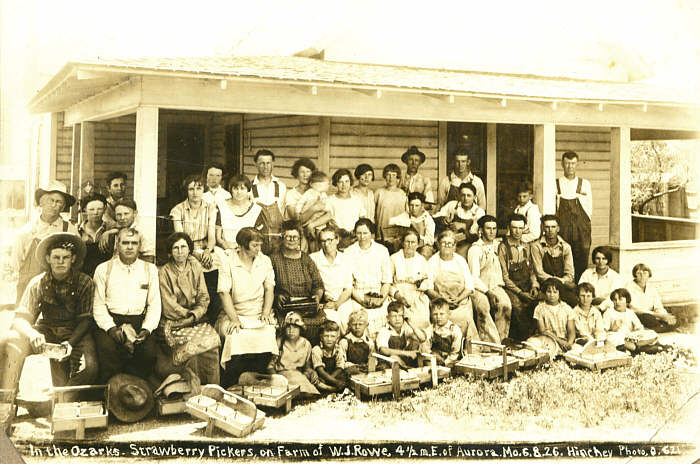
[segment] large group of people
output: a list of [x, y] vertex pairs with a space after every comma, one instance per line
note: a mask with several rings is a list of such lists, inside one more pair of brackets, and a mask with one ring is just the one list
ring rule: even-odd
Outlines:
[[107, 177], [104, 195], [92, 191], [80, 198], [81, 222], [76, 226], [59, 214], [78, 200], [57, 180], [35, 192], [41, 215], [19, 232], [12, 262], [19, 276], [14, 321], [0, 340], [1, 389], [16, 389], [26, 355], [40, 352], [47, 342], [64, 346], [67, 355], [50, 363], [54, 385], [75, 385], [106, 381], [124, 371], [157, 385], [169, 375], [188, 368], [203, 382], [226, 386], [256, 378], [257, 374], [280, 373], [309, 395], [344, 389], [348, 376], [366, 369], [368, 354], [375, 350], [398, 360], [402, 367], [414, 365], [419, 351], [433, 352], [441, 363], [450, 366], [458, 360], [464, 338], [504, 344], [530, 340], [559, 353], [576, 348], [577, 342], [609, 338], [621, 349], [630, 350], [625, 335], [644, 326], [659, 331], [672, 329], [676, 321], [663, 307], [644, 264], [636, 265], [629, 284], [609, 266], [612, 258], [609, 247], [596, 247], [591, 254], [593, 267], [588, 268], [592, 198], [590, 183], [576, 175], [577, 153], [563, 153], [564, 176], [557, 180], [557, 213], [541, 215], [528, 181], [519, 186], [516, 209], [505, 219], [506, 232], [499, 235], [499, 219], [486, 213], [484, 184], [470, 169], [469, 153], [454, 153], [454, 170], [432, 190], [430, 178], [419, 171], [426, 155], [411, 146], [400, 158], [406, 170], [391, 162], [382, 169], [385, 186], [373, 191], [374, 168], [367, 164], [329, 174], [318, 171], [312, 161], [303, 157], [292, 165], [291, 174], [298, 182], [293, 188], [272, 175], [276, 156], [269, 150], [259, 150], [254, 157], [257, 174], [252, 181], [240, 173], [227, 177], [221, 164], [210, 163], [201, 174], [184, 177], [183, 200], [170, 211], [173, 233], [166, 239], [167, 260], [157, 267], [155, 242], [141, 230], [136, 202], [126, 196], [127, 175], [114, 172]]

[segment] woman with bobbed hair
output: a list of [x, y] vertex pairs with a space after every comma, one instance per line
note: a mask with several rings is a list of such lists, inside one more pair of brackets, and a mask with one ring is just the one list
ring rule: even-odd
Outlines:
[[371, 185], [375, 178], [373, 167], [368, 164], [362, 163], [357, 166], [354, 171], [354, 176], [358, 183], [352, 188], [352, 195], [357, 197], [361, 200], [366, 213], [366, 217], [374, 221], [375, 215], [375, 199], [374, 192], [371, 188]]
[[677, 324], [676, 318], [665, 309], [662, 303], [660, 295], [654, 285], [650, 284], [649, 280], [652, 276], [652, 271], [645, 263], [637, 263], [632, 270], [633, 279], [625, 284], [625, 288], [629, 291], [631, 298], [629, 306], [637, 315], [639, 319], [646, 328], [652, 329], [657, 332], [665, 332], [673, 330]]
[[217, 242], [227, 253], [230, 257], [231, 251], [237, 247], [236, 239], [238, 232], [244, 227], [254, 227], [257, 223], [262, 209], [257, 203], [253, 202], [251, 195], [252, 185], [251, 181], [244, 175], [235, 175], [228, 181], [228, 187], [231, 194], [231, 198], [223, 201], [217, 201], [217, 205], [219, 209], [219, 221], [217, 222], [216, 233]]
[[215, 327], [220, 336], [224, 338], [221, 361], [221, 365], [226, 368], [223, 383], [227, 385], [235, 383], [242, 372], [249, 371], [264, 373], [272, 355], [278, 353], [275, 335], [275, 320], [272, 310], [275, 282], [275, 277], [270, 258], [262, 253], [263, 235], [253, 227], [244, 227], [237, 233], [236, 240], [238, 247], [223, 264], [219, 277], [218, 292], [221, 297], [223, 309], [218, 316]]
[[208, 323], [204, 322], [210, 298], [207, 289], [202, 266], [191, 254], [194, 245], [190, 237], [185, 232], [174, 232], [167, 238], [166, 245], [170, 259], [158, 270], [162, 312], [158, 330], [164, 342], [157, 361], [157, 373], [163, 377], [178, 370], [182, 366], [191, 368], [199, 377], [202, 383], [219, 383], [219, 340], [214, 330]]
[[584, 271], [581, 276], [578, 283], [590, 283], [595, 289], [595, 297], [592, 304], [596, 306], [603, 305], [600, 309], [604, 311], [612, 307], [609, 297], [613, 290], [622, 287], [623, 282], [619, 274], [608, 266], [612, 260], [612, 250], [607, 246], [597, 246], [592, 250], [591, 257], [594, 267], [589, 268]]
[[357, 196], [353, 196], [351, 192], [352, 182], [352, 175], [348, 169], [339, 169], [332, 175], [332, 185], [337, 188], [337, 192], [328, 198], [328, 203], [331, 209], [332, 217], [337, 227], [339, 228], [338, 233], [341, 239], [340, 248], [344, 250], [352, 241], [352, 231], [357, 220], [363, 217], [367, 217], [367, 213], [361, 199]]
[[296, 212], [296, 205], [303, 195], [310, 187], [309, 183], [311, 175], [316, 169], [315, 163], [307, 158], [300, 158], [294, 162], [291, 171], [291, 175], [299, 182], [293, 189], [288, 189], [282, 202], [281, 207], [284, 219], [287, 220], [293, 219], [298, 220]]

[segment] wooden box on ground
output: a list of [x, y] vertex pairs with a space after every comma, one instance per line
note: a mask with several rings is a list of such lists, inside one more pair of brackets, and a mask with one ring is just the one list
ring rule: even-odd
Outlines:
[[551, 361], [550, 355], [548, 351], [536, 347], [526, 342], [524, 342], [515, 347], [510, 349], [510, 354], [519, 360], [519, 368], [524, 369], [535, 367], [539, 367], [545, 365]]
[[[507, 380], [509, 373], [513, 373], [519, 365], [519, 359], [512, 356], [508, 356], [506, 346], [489, 342], [473, 341], [465, 338], [465, 343], [466, 353], [462, 359], [456, 363], [453, 369], [454, 373], [469, 374], [473, 374], [480, 377], [491, 378], [502, 376], [504, 380]], [[498, 350], [498, 352], [488, 351], [484, 351], [476, 353], [472, 353], [472, 345], [479, 345]]]
[[203, 385], [201, 394], [189, 398], [186, 403], [186, 409], [188, 413], [197, 418], [207, 421], [205, 435], [210, 437], [213, 433], [213, 428], [216, 427], [236, 437], [243, 437], [262, 427], [266, 415], [261, 411], [250, 401], [240, 396], [225, 390], [219, 385]]
[[[369, 396], [374, 396], [384, 394], [391, 392], [397, 401], [400, 397], [400, 391], [405, 390], [418, 389], [420, 381], [418, 377], [411, 373], [401, 370], [397, 361], [389, 357], [384, 356], [377, 353], [372, 353], [368, 365], [368, 373], [358, 374], [351, 376], [350, 382], [357, 398], [362, 400], [362, 395]], [[377, 360], [381, 360], [390, 364], [391, 368], [382, 370], [376, 371]]]
[[592, 370], [599, 371], [608, 368], [624, 366], [630, 365], [632, 359], [631, 355], [617, 350], [614, 345], [607, 340], [601, 344], [595, 341], [590, 341], [577, 353], [568, 352], [564, 354], [564, 358], [570, 363], [574, 365], [584, 367]]
[[437, 386], [438, 381], [447, 377], [451, 374], [451, 369], [447, 367], [437, 365], [435, 356], [429, 353], [419, 353], [418, 358], [418, 367], [407, 369], [408, 372], [418, 377], [420, 385], [421, 384], [432, 382], [432, 387]]
[[230, 388], [229, 391], [243, 397], [248, 399], [258, 406], [263, 406], [273, 408], [280, 408], [284, 407], [286, 414], [291, 410], [292, 400], [300, 395], [300, 386], [296, 385], [279, 386], [251, 385], [243, 386], [237, 385]]
[[[109, 399], [109, 385], [83, 385], [85, 386], [57, 387], [52, 390], [53, 396], [51, 406], [51, 433], [74, 431], [76, 439], [85, 439], [85, 429], [94, 428], [106, 428], [108, 423]], [[96, 401], [63, 402], [66, 394], [75, 393], [88, 390], [103, 390], [104, 400]]]
[[157, 412], [159, 416], [171, 415], [184, 413], [186, 410], [186, 400], [182, 397], [171, 399], [161, 397], [156, 400], [156, 404]]

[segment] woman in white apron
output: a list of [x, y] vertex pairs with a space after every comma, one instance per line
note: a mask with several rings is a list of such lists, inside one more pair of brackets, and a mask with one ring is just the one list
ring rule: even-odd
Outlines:
[[415, 327], [426, 328], [430, 323], [429, 299], [425, 291], [433, 290], [433, 279], [426, 260], [422, 255], [417, 253], [419, 242], [419, 236], [417, 231], [411, 227], [404, 235], [402, 241], [402, 249], [395, 253], [391, 257], [393, 276], [393, 283], [390, 291], [395, 299], [403, 303], [406, 307], [404, 314], [410, 318]]

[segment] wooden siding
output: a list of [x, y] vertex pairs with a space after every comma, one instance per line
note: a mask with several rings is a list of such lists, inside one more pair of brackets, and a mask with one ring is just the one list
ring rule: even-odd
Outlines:
[[561, 155], [566, 151], [574, 151], [580, 156], [576, 174], [590, 181], [593, 195], [592, 234], [592, 247], [609, 243], [609, 219], [610, 197], [610, 149], [611, 133], [610, 128], [598, 127], [556, 126], [556, 178], [563, 176], [563, 171], [561, 165]]
[[429, 176], [436, 196], [438, 181], [438, 121], [395, 120], [358, 118], [341, 118], [335, 117], [331, 119], [330, 134], [330, 174], [341, 168], [348, 168], [352, 173], [358, 164], [366, 163], [372, 166], [375, 172], [375, 181], [373, 185], [375, 189], [384, 185], [382, 170], [388, 163], [396, 163], [404, 173], [406, 167], [401, 161], [401, 155], [413, 144], [426, 155], [426, 161], [420, 168], [423, 175]]
[[60, 112], [57, 117], [56, 148], [56, 179], [65, 184], [70, 190], [71, 176], [72, 152], [72, 137], [73, 131], [71, 126], [64, 126], [64, 113]]
[[285, 182], [288, 187], [293, 187], [298, 183], [291, 175], [291, 167], [296, 160], [301, 157], [306, 157], [319, 166], [319, 117], [312, 116], [279, 115], [257, 114], [245, 114], [243, 120], [243, 172], [252, 180], [256, 174], [256, 169], [253, 159], [255, 152], [262, 148], [270, 149], [275, 155], [275, 165], [273, 174]]
[[132, 198], [133, 194], [135, 144], [136, 126], [136, 114], [131, 114], [95, 123], [95, 148], [94, 171], [96, 186], [105, 187], [106, 177], [109, 172], [116, 171], [121, 171], [127, 174], [127, 187], [126, 196]]

